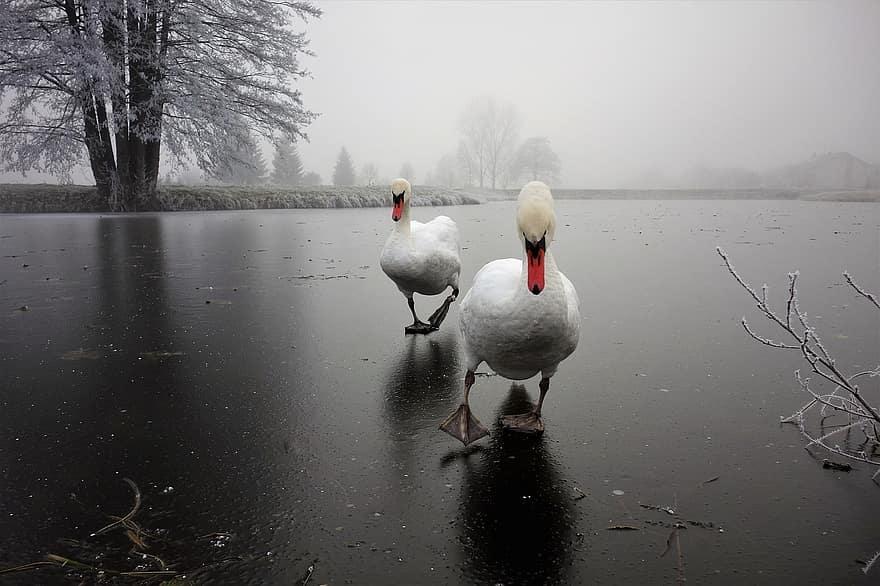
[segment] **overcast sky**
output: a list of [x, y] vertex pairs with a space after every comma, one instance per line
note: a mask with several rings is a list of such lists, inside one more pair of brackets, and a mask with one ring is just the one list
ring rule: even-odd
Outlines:
[[651, 169], [674, 175], [696, 164], [762, 169], [803, 159], [815, 152], [846, 150], [873, 163], [880, 163], [880, 2], [528, 3], [524, 2], [428, 3], [336, 1], [319, 3], [325, 15], [307, 27], [315, 57], [304, 60], [314, 77], [301, 83], [305, 104], [322, 115], [308, 130], [311, 142], [300, 146], [305, 165], [329, 181], [337, 152], [345, 144], [359, 169], [366, 162], [375, 162], [383, 176], [395, 176], [404, 161], [411, 161], [418, 182], [444, 153], [456, 151], [457, 121], [463, 106], [474, 96], [489, 95], [515, 103], [524, 119], [521, 136], [546, 135], [562, 159], [564, 186], [619, 187]]
[[[385, 179], [396, 176], [404, 162], [411, 162], [418, 183], [443, 154], [456, 152], [459, 119], [463, 107], [475, 96], [492, 96], [515, 103], [523, 119], [521, 137], [546, 135], [562, 160], [562, 186], [603, 188], [627, 186], [649, 171], [675, 177], [695, 165], [742, 167], [758, 170], [801, 161], [814, 153], [845, 151], [880, 165], [880, 1], [788, 2], [581, 2], [320, 2], [324, 16], [305, 25], [315, 56], [302, 59], [312, 78], [299, 81], [306, 107], [322, 114], [307, 130], [311, 142], [299, 145], [305, 166], [329, 182], [339, 147], [347, 146], [358, 169], [372, 161]], [[91, 174], [81, 172], [74, 175], [75, 182], [91, 182]], [[20, 175], [0, 174], [0, 180], [21, 181]]]

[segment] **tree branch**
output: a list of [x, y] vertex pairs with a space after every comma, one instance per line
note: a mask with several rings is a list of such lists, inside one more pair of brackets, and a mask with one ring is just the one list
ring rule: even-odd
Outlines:
[[[814, 373], [835, 387], [829, 394], [816, 393], [810, 386], [809, 379], [802, 378], [800, 372], [796, 370], [795, 375], [802, 391], [810, 395], [812, 399], [790, 416], [782, 419], [783, 423], [795, 423], [804, 437], [808, 439], [807, 448], [815, 445], [844, 457], [874, 466], [880, 467], [880, 456], [875, 455], [880, 446], [880, 435], [878, 429], [880, 414], [863, 396], [855, 382], [858, 378], [880, 376], [880, 367], [846, 376], [838, 367], [834, 359], [822, 343], [815, 329], [808, 324], [807, 317], [801, 310], [798, 303], [797, 283], [798, 272], [788, 273], [789, 285], [784, 319], [774, 312], [767, 302], [767, 286], [763, 285], [761, 296], [740, 276], [724, 251], [719, 246], [715, 249], [723, 260], [729, 272], [739, 284], [752, 298], [761, 312], [797, 341], [797, 345], [778, 342], [754, 332], [744, 317], [741, 322], [749, 336], [760, 343], [777, 348], [799, 350]], [[807, 429], [805, 416], [818, 407], [819, 416], [826, 417], [827, 412], [844, 415], [850, 418], [849, 423], [833, 431], [816, 436]], [[863, 449], [855, 453], [827, 443], [827, 438], [854, 428], [861, 428], [867, 443], [872, 445], [873, 456]], [[879, 308], [876, 297], [858, 286], [848, 274], [844, 273], [849, 283], [857, 292]], [[839, 395], [839, 391], [845, 391], [847, 395]], [[880, 474], [879, 469], [874, 478]]]

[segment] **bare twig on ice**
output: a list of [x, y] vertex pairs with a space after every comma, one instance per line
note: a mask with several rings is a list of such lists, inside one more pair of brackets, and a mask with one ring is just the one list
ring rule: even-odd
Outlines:
[[134, 504], [132, 508], [124, 517], [118, 518], [113, 522], [90, 534], [91, 538], [105, 533], [118, 525], [123, 526], [132, 531], [137, 535], [140, 533], [140, 528], [131, 522], [133, 518], [137, 513], [141, 504], [141, 494], [136, 484], [128, 478], [123, 479], [131, 487], [134, 493]]
[[[880, 376], [880, 366], [853, 374], [845, 373], [824, 345], [815, 328], [810, 325], [807, 314], [800, 308], [797, 288], [798, 272], [788, 273], [789, 283], [785, 314], [781, 315], [771, 308], [767, 299], [767, 285], [762, 286], [760, 294], [739, 275], [726, 253], [720, 247], [715, 249], [723, 260], [729, 272], [752, 298], [760, 312], [785, 333], [784, 340], [773, 339], [757, 333], [743, 317], [741, 322], [748, 335], [760, 343], [772, 347], [798, 351], [810, 367], [811, 372], [820, 380], [831, 385], [831, 392], [815, 391], [810, 379], [796, 370], [795, 375], [801, 389], [812, 398], [792, 415], [780, 419], [784, 423], [795, 424], [807, 441], [806, 449], [817, 446], [831, 453], [879, 468], [872, 477], [876, 481], [880, 473], [880, 411], [865, 398], [857, 383], [859, 378]], [[845, 449], [833, 441], [854, 432], [862, 434], [864, 439], [859, 450]], [[880, 309], [877, 297], [858, 285], [849, 273], [844, 272], [844, 277], [853, 290]], [[825, 432], [824, 419], [833, 415], [845, 416], [848, 423]], [[821, 417], [819, 434], [807, 425], [809, 415]]]
[[880, 551], [877, 551], [870, 560], [869, 559], [862, 570], [864, 574], [868, 573], [876, 562], [880, 559]]
[[[872, 478], [876, 483], [880, 472], [880, 412], [862, 394], [856, 381], [861, 377], [880, 377], [880, 367], [847, 375], [837, 364], [799, 306], [797, 288], [798, 272], [789, 273], [788, 297], [783, 317], [769, 306], [767, 299], [767, 285], [763, 286], [760, 296], [737, 272], [725, 252], [718, 246], [717, 252], [736, 281], [750, 294], [760, 311], [787, 334], [782, 342], [755, 333], [743, 316], [742, 325], [749, 336], [761, 343], [772, 347], [799, 351], [819, 380], [832, 385], [831, 392], [817, 391], [811, 385], [811, 379], [802, 376], [799, 370], [794, 373], [801, 390], [811, 396], [810, 400], [789, 417], [781, 418], [782, 423], [793, 423], [808, 441], [805, 447], [812, 455], [811, 448], [817, 446], [832, 454], [877, 467]], [[858, 285], [847, 271], [842, 274], [852, 289], [879, 310], [880, 304], [876, 296]], [[855, 449], [842, 447], [840, 443], [832, 443], [842, 436], [850, 441], [853, 433], [861, 434], [862, 438]], [[836, 462], [825, 458], [823, 468], [849, 472], [853, 466]], [[866, 564], [862, 570], [866, 575], [880, 558], [880, 550]], [[825, 420], [835, 416], [847, 422], [839, 425], [826, 425]], [[816, 425], [808, 426], [807, 418], [811, 415], [818, 419], [819, 432], [814, 431]], [[675, 530], [670, 538], [677, 537]]]

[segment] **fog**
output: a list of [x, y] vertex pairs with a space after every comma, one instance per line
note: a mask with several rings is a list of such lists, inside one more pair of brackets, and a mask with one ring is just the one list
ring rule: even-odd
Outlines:
[[417, 182], [446, 152], [454, 152], [458, 141], [457, 122], [462, 108], [475, 96], [489, 95], [515, 103], [523, 119], [520, 136], [546, 135], [562, 160], [562, 185], [574, 187], [623, 187], [649, 171], [675, 175], [695, 165], [738, 166], [758, 170], [802, 160], [816, 153], [845, 150], [872, 163], [880, 163], [880, 2], [810, 3], [500, 3], [392, 3], [334, 2], [321, 5], [325, 15], [307, 27], [316, 57], [305, 61], [314, 77], [302, 83], [304, 102], [322, 116], [308, 129], [310, 143], [299, 146], [305, 165], [329, 181], [339, 147], [346, 145], [358, 169], [367, 162], [376, 163], [382, 176], [395, 176], [404, 161], [412, 162]]
[[[422, 181], [441, 156], [457, 151], [461, 111], [473, 98], [490, 96], [515, 104], [522, 121], [518, 138], [546, 136], [562, 161], [559, 186], [595, 188], [643, 187], [648, 178], [677, 177], [696, 166], [741, 167], [757, 171], [802, 161], [815, 153], [846, 151], [872, 164], [880, 162], [880, 3], [868, 2], [553, 3], [499, 2], [456, 3], [328, 2], [320, 5], [325, 15], [304, 25], [314, 56], [302, 59], [312, 76], [300, 82], [304, 105], [321, 115], [306, 131], [310, 140], [298, 146], [306, 170], [318, 172], [328, 184], [341, 146], [347, 147], [358, 170], [372, 162], [383, 179], [396, 176], [405, 162], [413, 164], [415, 182]], [[91, 175], [85, 166], [72, 173], [75, 183], [91, 183]], [[0, 173], [0, 181], [22, 181], [21, 174]], [[54, 180], [47, 175], [31, 173], [28, 180]], [[273, 159], [270, 146], [264, 142], [267, 164]], [[173, 174], [193, 180], [198, 173]]]

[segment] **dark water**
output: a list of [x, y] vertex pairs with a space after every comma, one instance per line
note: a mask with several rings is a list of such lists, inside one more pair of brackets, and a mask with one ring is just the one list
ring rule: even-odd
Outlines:
[[[745, 277], [771, 286], [771, 297], [781, 303], [788, 270], [801, 269], [802, 303], [842, 367], [853, 372], [878, 364], [880, 318], [842, 282], [844, 268], [873, 291], [880, 291], [880, 206], [789, 202], [560, 201], [556, 257], [581, 294], [583, 323], [580, 346], [555, 375], [544, 409], [547, 432], [537, 441], [508, 436], [498, 431], [466, 450], [436, 427], [459, 402], [462, 382], [456, 308], [440, 331], [427, 337], [404, 337], [409, 315], [404, 299], [378, 269], [378, 255], [390, 225], [388, 210], [319, 210], [117, 216], [0, 216], [0, 568], [38, 560], [50, 552], [107, 568], [132, 569], [137, 562], [122, 530], [92, 538], [88, 535], [131, 508], [130, 477], [144, 494], [137, 517], [152, 553], [198, 582], [301, 584], [313, 566], [309, 584], [671, 583], [683, 576], [691, 583], [876, 584], [880, 566], [865, 577], [859, 564], [880, 548], [880, 490], [862, 465], [849, 473], [826, 470], [805, 451], [796, 429], [777, 423], [805, 401], [792, 376], [798, 356], [749, 341], [738, 322], [743, 314], [770, 333], [713, 251], [724, 245]], [[511, 202], [415, 212], [417, 219], [443, 212], [458, 220], [463, 239], [463, 291], [483, 262], [518, 254]], [[537, 394], [537, 380], [516, 387], [499, 377], [479, 377], [471, 397], [474, 411], [488, 426], [501, 414], [521, 412]], [[14, 576], [12, 583], [68, 583], [62, 571], [50, 568]], [[416, 298], [422, 317], [432, 312], [441, 299]], [[663, 556], [674, 522], [689, 522]], [[877, 380], [864, 382], [865, 392], [880, 403]], [[674, 508], [676, 517], [640, 504]], [[631, 531], [607, 530], [616, 524], [638, 527]]]

